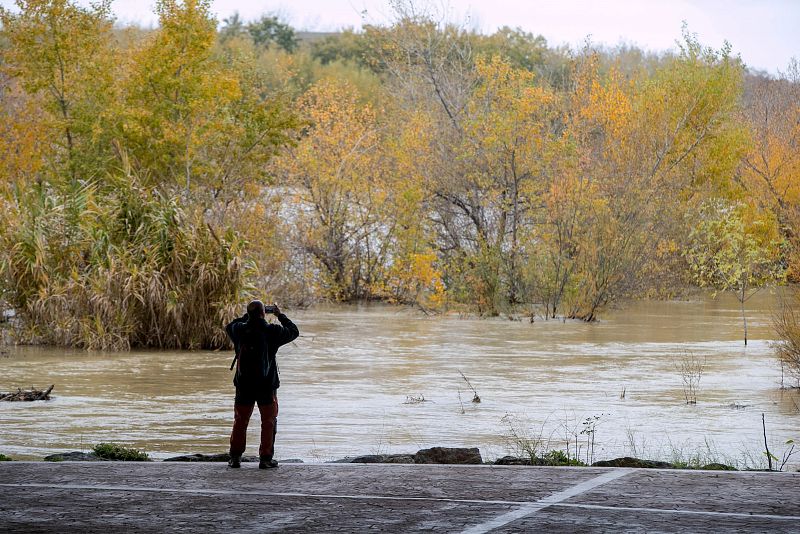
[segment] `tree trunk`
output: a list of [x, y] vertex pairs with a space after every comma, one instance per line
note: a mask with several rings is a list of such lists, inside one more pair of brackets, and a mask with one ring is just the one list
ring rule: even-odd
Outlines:
[[744, 305], [745, 299], [745, 294], [743, 290], [740, 299], [741, 312], [743, 321], [744, 333], [744, 343], [747, 347], [747, 322]]

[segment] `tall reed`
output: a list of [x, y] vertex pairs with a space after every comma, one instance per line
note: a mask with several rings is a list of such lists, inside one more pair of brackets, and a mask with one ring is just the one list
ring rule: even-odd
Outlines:
[[243, 259], [246, 242], [232, 230], [217, 231], [203, 220], [202, 212], [182, 205], [181, 199], [141, 186], [138, 180], [129, 176], [101, 183], [82, 183], [59, 187], [44, 185], [32, 188], [16, 198], [16, 210], [3, 232], [0, 269], [4, 299], [17, 313], [17, 334], [21, 341], [108, 350], [127, 349], [133, 347], [184, 348], [218, 348], [228, 344], [222, 325], [233, 314], [235, 304], [246, 296], [252, 266]]

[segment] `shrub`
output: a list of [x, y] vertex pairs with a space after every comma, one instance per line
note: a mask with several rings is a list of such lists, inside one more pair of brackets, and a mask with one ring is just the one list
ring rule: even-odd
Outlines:
[[773, 323], [779, 340], [774, 345], [775, 351], [783, 369], [800, 382], [800, 291], [795, 290], [789, 298], [784, 299], [780, 311], [774, 316]]
[[0, 454], [0, 461], [12, 461], [12, 458], [3, 454]]
[[96, 445], [93, 449], [94, 454], [100, 458], [108, 460], [131, 461], [149, 461], [149, 455], [142, 451], [135, 449], [129, 448], [115, 444], [105, 443], [101, 443]]
[[542, 464], [548, 466], [586, 466], [587, 464], [575, 458], [569, 457], [564, 451], [555, 449], [549, 451], [541, 457]]

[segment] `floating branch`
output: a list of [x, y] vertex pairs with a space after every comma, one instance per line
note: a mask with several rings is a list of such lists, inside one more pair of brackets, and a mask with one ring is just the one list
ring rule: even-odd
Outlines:
[[47, 390], [41, 391], [33, 388], [23, 391], [22, 389], [18, 388], [17, 392], [4, 393], [0, 393], [0, 401], [27, 401], [46, 400], [50, 400], [50, 394], [55, 385], [51, 385]]

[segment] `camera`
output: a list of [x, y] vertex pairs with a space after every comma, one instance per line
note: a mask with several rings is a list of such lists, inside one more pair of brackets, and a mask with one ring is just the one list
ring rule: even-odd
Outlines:
[[274, 314], [278, 311], [278, 307], [273, 305], [267, 305], [264, 307], [266, 315], [267, 314]]

